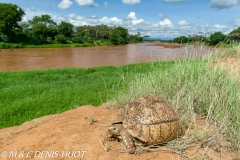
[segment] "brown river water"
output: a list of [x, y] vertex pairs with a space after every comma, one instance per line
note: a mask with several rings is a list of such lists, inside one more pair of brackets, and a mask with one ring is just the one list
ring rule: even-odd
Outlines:
[[99, 66], [109, 66], [107, 65], [119, 66], [125, 64], [141, 62], [161, 61], [172, 60], [177, 60], [185, 58], [194, 58], [198, 56], [202, 57], [211, 54], [213, 49], [209, 47], [194, 46], [190, 45], [189, 46], [181, 45], [172, 45], [156, 43], [141, 43], [139, 44], [132, 44], [117, 46], [105, 46], [83, 47], [54, 48], [32, 48], [16, 49], [12, 50], [8, 49], [1, 49], [0, 54], [0, 71], [27, 70], [51, 69], [54, 68], [87, 68]]

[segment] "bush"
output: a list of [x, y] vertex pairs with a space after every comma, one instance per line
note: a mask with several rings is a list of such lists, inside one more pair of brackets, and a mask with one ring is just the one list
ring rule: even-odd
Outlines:
[[110, 42], [115, 45], [118, 45], [119, 44], [119, 40], [118, 42], [119, 39], [119, 36], [117, 34], [113, 33], [110, 35]]
[[189, 39], [188, 38], [184, 36], [180, 36], [180, 37], [175, 38], [174, 37], [173, 42], [180, 43], [188, 43], [189, 41]]
[[47, 40], [45, 40], [49, 43], [52, 43], [52, 38], [51, 37], [47, 37]]
[[3, 42], [8, 42], [9, 40], [8, 36], [1, 33], [0, 34], [0, 41]]
[[84, 40], [81, 36], [77, 35], [73, 37], [72, 36], [72, 41], [75, 43], [84, 43]]
[[220, 32], [216, 32], [212, 34], [211, 33], [210, 40], [210, 45], [214, 46], [222, 42], [226, 39], [227, 36]]
[[238, 28], [234, 30], [229, 33], [229, 38], [232, 40], [236, 41], [240, 41], [240, 27], [238, 27]]
[[57, 43], [61, 43], [65, 44], [67, 42], [67, 38], [62, 34], [59, 34], [55, 36], [55, 40]]

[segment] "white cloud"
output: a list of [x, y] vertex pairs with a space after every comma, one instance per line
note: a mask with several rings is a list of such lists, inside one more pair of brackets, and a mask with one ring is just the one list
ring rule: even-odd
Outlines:
[[136, 17], [135, 12], [130, 12], [130, 15], [129, 13], [128, 18], [132, 19], [136, 19]]
[[88, 17], [84, 19], [86, 23], [90, 25], [94, 25], [99, 24], [100, 20], [98, 17], [92, 16], [93, 17]]
[[182, 2], [187, 0], [164, 0], [164, 2]]
[[64, 9], [66, 9], [70, 8], [73, 3], [73, 2], [70, 1], [72, 0], [62, 0], [58, 6], [58, 8], [66, 10]]
[[142, 19], [134, 19], [132, 22], [133, 25], [139, 24], [145, 21]]
[[81, 16], [77, 16], [76, 19], [76, 20], [80, 21], [84, 21], [85, 19], [85, 18]]
[[95, 0], [75, 0], [78, 4], [80, 6], [85, 6], [94, 7], [98, 7], [98, 4], [93, 1]]
[[104, 4], [105, 8], [106, 7], [108, 6], [108, 2], [105, 1]]
[[68, 18], [72, 19], [77, 16], [76, 15], [75, 13], [74, 13], [72, 13], [68, 15]]
[[137, 19], [136, 16], [135, 12], [130, 12], [130, 14], [126, 17], [131, 20], [129, 21], [134, 25], [139, 24], [145, 21], [142, 19]]
[[220, 9], [229, 8], [234, 6], [238, 4], [239, 0], [211, 0], [210, 5], [212, 8], [216, 8]]
[[185, 26], [190, 24], [185, 21], [187, 20], [181, 20], [183, 21], [179, 21], [178, 24], [180, 26]]
[[101, 18], [99, 23], [102, 24], [111, 25], [109, 26], [118, 25], [122, 25], [123, 23], [122, 24], [123, 20], [121, 19], [119, 19], [116, 17], [109, 18], [105, 16], [102, 18]]
[[61, 16], [53, 16], [52, 18], [53, 20], [59, 22], [68, 20], [66, 19], [68, 18]]
[[141, 0], [122, 0], [123, 3], [128, 5], [132, 5], [141, 3]]
[[165, 19], [156, 24], [158, 25], [166, 27], [172, 27], [172, 23], [169, 19]]
[[239, 19], [235, 21], [234, 22], [234, 26], [239, 27], [240, 27], [240, 19]]
[[23, 16], [23, 20], [26, 21], [34, 19], [33, 18], [33, 17], [38, 16], [40, 16], [46, 14], [50, 15], [51, 17], [55, 16], [50, 12], [47, 12], [42, 10], [38, 10], [33, 7], [29, 8], [27, 8], [23, 11], [25, 11], [25, 15]]
[[222, 26], [218, 24], [214, 25], [215, 30], [216, 29], [221, 29], [219, 30], [227, 28], [226, 26]]

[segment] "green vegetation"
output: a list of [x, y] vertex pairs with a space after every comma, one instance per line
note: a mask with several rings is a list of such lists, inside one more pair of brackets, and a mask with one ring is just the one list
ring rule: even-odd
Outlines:
[[80, 44], [79, 43], [63, 44], [45, 44], [33, 45], [35, 44], [29, 45], [31, 44], [27, 45], [23, 44], [19, 43], [21, 44], [9, 43], [0, 43], [0, 48], [5, 49], [22, 48], [55, 48], [72, 47], [80, 47], [97, 46], [109, 46], [113, 44], [109, 43], [96, 43], [94, 44], [92, 43], [85, 42]]
[[[108, 100], [113, 98], [119, 92], [124, 92], [128, 86], [126, 82], [131, 80], [136, 73], [148, 73], [154, 66], [158, 67], [160, 63], [144, 63], [142, 64], [135, 64], [118, 67], [114, 67], [110, 66], [85, 69], [62, 69], [35, 71], [0, 72], [0, 120], [0, 128], [17, 125], [34, 118], [49, 114], [58, 113], [83, 105], [91, 104], [92, 105], [97, 106]], [[175, 62], [164, 62], [160, 66], [163, 70], [168, 68]]]
[[19, 22], [22, 20], [22, 16], [25, 14], [23, 10], [19, 7], [16, 5], [10, 4], [0, 3], [0, 8], [1, 12], [0, 17], [0, 25], [1, 39], [5, 40], [6, 41], [13, 40], [14, 34], [21, 28], [18, 23]]
[[184, 60], [176, 62], [168, 70], [162, 70], [156, 67], [151, 72], [142, 74], [142, 73], [137, 74], [133, 80], [129, 84], [129, 91], [118, 95], [114, 101], [124, 104], [129, 101], [136, 98], [153, 93], [168, 101], [179, 110], [182, 115], [192, 115], [196, 114], [206, 118], [220, 126], [226, 126], [224, 132], [232, 142], [232, 146], [239, 148], [240, 146], [240, 140], [239, 136], [240, 128], [239, 122], [240, 122], [239, 116], [240, 110], [239, 106], [240, 100], [240, 94], [239, 79], [231, 77], [225, 72], [207, 65], [209, 60], [204, 61], [202, 60]]
[[232, 40], [237, 41], [239, 42], [240, 40], [240, 27], [238, 27], [238, 28], [234, 30], [229, 33], [229, 36]]
[[[200, 115], [218, 126], [221, 126], [221, 132], [223, 132], [234, 147], [240, 148], [240, 142], [239, 131], [240, 133], [239, 119], [240, 107], [239, 109], [240, 98], [240, 90], [238, 77], [232, 77], [226, 72], [216, 68], [208, 64], [211, 59], [198, 59], [194, 60], [188, 60], [161, 62], [143, 63], [126, 65], [119, 67], [108, 66], [85, 69], [60, 69], [37, 71], [0, 72], [0, 88], [1, 92], [0, 97], [0, 128], [21, 124], [26, 121], [49, 114], [59, 113], [83, 105], [90, 104], [96, 106], [108, 101], [111, 106], [111, 101], [118, 102], [118, 107], [133, 99], [152, 93], [157, 95], [168, 101], [180, 111], [184, 115]], [[234, 52], [234, 49], [230, 51]]]
[[[56, 45], [54, 44], [66, 44], [65, 47], [69, 46], [74, 43], [80, 44], [74, 46], [82, 46], [105, 45], [118, 45], [130, 43], [135, 43], [140, 42], [143, 40], [140, 36], [140, 31], [135, 35], [130, 35], [127, 29], [119, 26], [109, 26], [105, 25], [87, 26], [88, 25], [80, 26], [74, 26], [70, 23], [62, 21], [58, 24], [52, 20], [51, 16], [46, 14], [40, 16], [36, 16], [31, 20], [27, 22], [22, 22], [22, 18], [25, 13], [21, 8], [16, 5], [4, 3], [0, 3], [0, 8], [3, 14], [0, 15], [0, 41], [1, 43], [0, 48], [19, 48], [18, 46], [27, 47], [34, 45], [36, 47], [40, 46], [44, 44], [53, 44], [47, 46], [51, 47]], [[14, 44], [19, 44], [17, 46]]]
[[198, 33], [201, 35], [188, 35], [188, 37], [184, 36], [177, 37], [173, 39], [173, 42], [178, 43], [190, 43], [207, 44], [213, 46], [221, 45], [222, 46], [224, 44], [230, 45], [228, 44], [233, 44], [236, 42], [238, 43], [240, 40], [240, 27], [231, 32], [227, 35], [226, 35], [221, 32], [210, 33], [204, 34], [201, 32]]
[[220, 32], [216, 32], [212, 34], [211, 34], [209, 38], [209, 44], [213, 46], [215, 46], [219, 44], [220, 43], [222, 43], [226, 40], [227, 36]]

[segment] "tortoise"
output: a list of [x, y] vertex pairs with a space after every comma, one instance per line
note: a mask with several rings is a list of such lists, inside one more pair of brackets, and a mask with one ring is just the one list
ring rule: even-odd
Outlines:
[[174, 110], [167, 102], [163, 100], [152, 94], [151, 94], [133, 101], [132, 101], [124, 106], [121, 111], [116, 120], [109, 126], [108, 131], [108, 138], [110, 141], [117, 140], [121, 140], [126, 149], [129, 154], [135, 153], [136, 149], [135, 143], [145, 146], [157, 144], [169, 141], [174, 139], [184, 134], [185, 131], [183, 125], [180, 123], [178, 114]]

